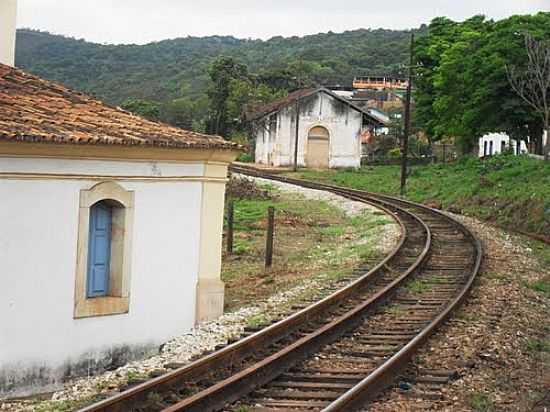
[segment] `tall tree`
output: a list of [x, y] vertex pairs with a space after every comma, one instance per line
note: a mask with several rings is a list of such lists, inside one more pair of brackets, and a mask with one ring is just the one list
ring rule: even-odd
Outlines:
[[244, 80], [248, 79], [248, 70], [245, 65], [237, 62], [231, 57], [221, 56], [214, 60], [208, 69], [208, 73], [212, 82], [207, 92], [210, 102], [211, 111], [208, 132], [227, 137], [229, 132], [231, 119], [228, 116], [228, 99], [231, 93], [231, 84], [236, 80]]
[[544, 123], [544, 129], [547, 135], [547, 141], [544, 150], [544, 154], [545, 160], [550, 161], [550, 41], [536, 41], [531, 34], [525, 34], [525, 46], [528, 58], [526, 69], [520, 70], [514, 66], [507, 66], [507, 73], [510, 84], [516, 93], [540, 115]]

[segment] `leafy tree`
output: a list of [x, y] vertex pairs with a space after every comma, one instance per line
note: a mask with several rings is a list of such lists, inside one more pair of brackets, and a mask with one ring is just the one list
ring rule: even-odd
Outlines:
[[122, 108], [135, 114], [146, 118], [155, 121], [159, 120], [160, 116], [160, 105], [157, 103], [141, 99], [127, 99], [121, 106]]
[[212, 83], [207, 92], [210, 102], [211, 117], [209, 127], [209, 132], [226, 137], [230, 128], [231, 119], [228, 107], [228, 100], [232, 90], [235, 86], [235, 81], [239, 82], [248, 79], [248, 70], [245, 65], [236, 62], [233, 58], [222, 56], [215, 60], [209, 67], [208, 72]]
[[459, 24], [445, 18], [434, 19], [429, 27], [427, 35], [418, 40], [415, 49], [418, 62], [421, 66], [419, 70], [415, 95], [418, 123], [431, 140], [436, 140], [446, 137], [455, 137], [465, 150], [470, 150], [480, 136], [491, 131], [503, 131], [518, 139], [526, 138], [537, 121], [534, 111], [514, 93], [508, 82], [505, 68], [507, 63], [514, 62], [523, 68], [527, 58], [522, 42], [522, 32], [528, 31], [540, 36], [550, 36], [550, 13], [539, 13], [533, 16], [516, 16], [496, 22], [478, 15]]

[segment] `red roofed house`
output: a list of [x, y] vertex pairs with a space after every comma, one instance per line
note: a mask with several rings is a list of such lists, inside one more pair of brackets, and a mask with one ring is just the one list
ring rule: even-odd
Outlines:
[[[66, 378], [100, 371], [157, 350], [160, 344], [189, 330], [196, 321], [215, 318], [223, 312], [224, 287], [220, 279], [223, 209], [227, 166], [238, 155], [239, 147], [218, 137], [199, 134], [148, 121], [56, 84], [25, 73], [6, 64], [0, 65], [0, 397], [22, 395], [57, 387]], [[5, 50], [13, 45], [4, 32], [7, 25], [0, 26], [0, 56], [14, 56]], [[1, 1], [0, 10], [1, 17], [11, 16], [16, 1]]]

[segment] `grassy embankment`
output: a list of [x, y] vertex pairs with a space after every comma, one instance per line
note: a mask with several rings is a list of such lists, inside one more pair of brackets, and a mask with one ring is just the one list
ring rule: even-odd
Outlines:
[[[222, 270], [222, 279], [226, 284], [226, 310], [231, 310], [266, 298], [277, 292], [288, 289], [306, 279], [319, 278], [323, 280], [334, 280], [347, 275], [363, 261], [380, 259], [376, 251], [382, 227], [392, 221], [381, 212], [365, 212], [353, 217], [348, 217], [338, 208], [324, 201], [307, 200], [299, 194], [280, 191], [272, 186], [261, 186], [269, 191], [268, 198], [255, 198], [235, 199], [234, 208], [234, 255], [228, 256], [224, 251]], [[276, 208], [274, 257], [272, 269], [264, 270], [264, 259], [267, 210], [270, 205]]]
[[[550, 163], [523, 157], [503, 155], [484, 160], [466, 157], [454, 163], [423, 166], [414, 166], [409, 177], [406, 197], [411, 200], [480, 219], [506, 229], [538, 236], [550, 239]], [[399, 166], [363, 167], [359, 170], [340, 170], [320, 171], [304, 170], [292, 175], [306, 179], [334, 183], [339, 185], [393, 195], [398, 195], [400, 170]], [[550, 247], [541, 242], [527, 239], [526, 243], [532, 248], [543, 265], [550, 266]], [[550, 297], [550, 280], [546, 278], [528, 286]]]
[[[408, 180], [407, 198], [417, 202], [435, 205], [441, 208], [491, 222], [508, 229], [550, 237], [550, 164], [525, 157], [507, 156], [496, 156], [486, 160], [466, 157], [452, 164], [440, 164], [425, 166], [414, 166]], [[297, 173], [300, 178], [334, 183], [344, 186], [394, 195], [399, 194], [399, 166], [378, 166], [363, 168], [359, 170], [318, 171], [304, 170]]]

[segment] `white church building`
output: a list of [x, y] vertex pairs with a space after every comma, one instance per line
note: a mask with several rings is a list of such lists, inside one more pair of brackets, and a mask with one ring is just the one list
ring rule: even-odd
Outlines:
[[15, 23], [15, 0], [1, 0], [0, 6], [0, 163], [0, 397], [19, 396], [56, 388], [67, 378], [101, 371], [158, 350], [158, 345], [189, 330], [197, 321], [216, 318], [223, 312], [224, 286], [220, 279], [223, 212], [227, 166], [239, 153], [239, 147], [218, 137], [199, 134], [148, 121], [52, 82], [46, 81], [12, 67]]
[[361, 135], [368, 129], [372, 131], [385, 125], [381, 120], [353, 104], [347, 99], [323, 87], [310, 89], [302, 89], [291, 93], [286, 97], [258, 108], [248, 115], [248, 119], [253, 121], [255, 138], [255, 162], [272, 166], [293, 166], [296, 154], [298, 167], [319, 168], [359, 168], [361, 160]]

